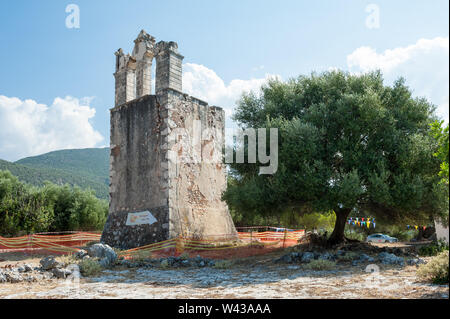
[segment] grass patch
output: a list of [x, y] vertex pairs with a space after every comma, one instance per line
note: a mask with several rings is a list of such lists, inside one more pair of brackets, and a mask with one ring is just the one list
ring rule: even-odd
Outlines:
[[188, 252], [184, 252], [178, 257], [182, 260], [186, 260], [189, 259], [189, 255]]
[[421, 265], [417, 271], [417, 275], [420, 279], [425, 280], [431, 282], [435, 284], [449, 284], [449, 251], [447, 250], [442, 252], [437, 256], [433, 258], [426, 264]]
[[71, 264], [77, 263], [77, 259], [76, 259], [74, 254], [67, 254], [69, 255], [65, 255], [59, 256], [55, 259], [59, 262], [65, 266], [63, 267], [65, 267]]
[[167, 269], [169, 268], [169, 264], [167, 259], [165, 259], [161, 261], [159, 266], [160, 266], [161, 269]]
[[220, 261], [216, 261], [214, 265], [214, 268], [219, 269], [228, 269], [232, 267], [234, 263], [230, 260], [218, 260]]
[[359, 258], [359, 255], [357, 253], [353, 252], [346, 252], [345, 254], [338, 256], [338, 260], [341, 261], [352, 261]]
[[325, 270], [330, 270], [335, 268], [336, 266], [336, 262], [327, 260], [323, 260], [319, 259], [317, 260], [313, 260], [309, 263], [304, 266], [305, 269], [310, 270], [318, 270], [316, 271]]
[[431, 245], [422, 246], [419, 248], [418, 253], [421, 256], [436, 256], [442, 252], [450, 250], [449, 249], [449, 245], [442, 241], [439, 241], [441, 242], [429, 244]]
[[133, 252], [131, 255], [132, 260], [138, 262], [142, 262], [147, 260], [153, 258], [153, 253], [149, 251], [141, 250], [140, 250]]
[[86, 277], [93, 276], [101, 272], [102, 268], [100, 264], [99, 264], [97, 260], [90, 258], [86, 258], [79, 262], [79, 266], [81, 274]]

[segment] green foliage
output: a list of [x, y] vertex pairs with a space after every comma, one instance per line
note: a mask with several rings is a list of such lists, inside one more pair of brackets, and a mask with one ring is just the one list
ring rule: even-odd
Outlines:
[[189, 253], [187, 252], [185, 252], [183, 253], [178, 257], [182, 260], [186, 260], [189, 259]]
[[359, 258], [359, 254], [358, 254], [354, 252], [345, 252], [345, 254], [338, 256], [338, 260], [341, 261], [352, 261]]
[[358, 227], [358, 228], [349, 229], [345, 229], [344, 233], [346, 238], [354, 240], [363, 241], [365, 241], [367, 237], [367, 233], [365, 229], [362, 229]]
[[422, 246], [420, 247], [418, 252], [420, 256], [435, 256], [442, 252], [450, 250], [449, 249], [449, 245], [442, 241], [439, 242], [430, 244], [431, 245]]
[[217, 269], [228, 269], [232, 267], [234, 263], [233, 262], [232, 260], [217, 260], [219, 261], [215, 261], [215, 263], [213, 267]]
[[299, 216], [298, 217], [298, 224], [303, 226], [304, 229], [309, 230], [318, 229], [322, 229], [325, 231], [331, 231], [335, 224], [336, 216], [334, 212], [327, 212], [322, 214], [317, 212], [315, 213], [309, 213]]
[[108, 209], [108, 203], [95, 197], [92, 191], [88, 190], [82, 190], [78, 187], [71, 187], [67, 185], [59, 186], [48, 182], [42, 187], [38, 188], [21, 182], [8, 171], [0, 171], [0, 234], [3, 236], [13, 236], [30, 233], [52, 231], [83, 230], [101, 230], [106, 220]]
[[80, 272], [82, 275], [87, 277], [96, 275], [102, 271], [102, 268], [98, 261], [98, 260], [91, 258], [86, 258], [79, 262]]
[[89, 148], [85, 149], [60, 150], [33, 157], [23, 158], [15, 163], [37, 168], [46, 168], [59, 169], [87, 176], [101, 183], [108, 185], [109, 181], [109, 148]]
[[37, 189], [22, 183], [8, 171], [0, 171], [0, 234], [4, 235], [8, 235], [46, 231], [51, 224], [54, 217], [54, 211], [47, 205], [45, 195]]
[[169, 268], [169, 264], [167, 259], [165, 259], [160, 262], [160, 267], [161, 269], [165, 269]]
[[404, 226], [393, 225], [385, 228], [388, 230], [382, 233], [384, 233], [388, 234], [388, 235], [396, 238], [400, 241], [409, 241], [417, 236], [418, 232], [418, 231], [409, 229], [411, 230], [404, 229]]
[[424, 99], [413, 98], [410, 90], [403, 79], [396, 81], [392, 87], [384, 86], [382, 75], [378, 72], [359, 75], [332, 71], [318, 75], [304, 76], [285, 82], [274, 80], [263, 86], [259, 95], [251, 93], [243, 96], [239, 102], [234, 118], [242, 128], [278, 128], [278, 171], [273, 175], [259, 175], [259, 163], [234, 163], [230, 165], [232, 174], [235, 178], [223, 196], [232, 209], [243, 214], [267, 216], [281, 214], [288, 210], [299, 214], [335, 211], [337, 218], [336, 227], [332, 235], [337, 241], [342, 240], [346, 217], [353, 211], [377, 217], [379, 223], [387, 220], [391, 224], [428, 224], [435, 217], [448, 215], [448, 189], [439, 182], [440, 161], [433, 155], [437, 150], [437, 143], [430, 134], [430, 124], [436, 120], [434, 106]]
[[90, 189], [94, 190], [97, 197], [103, 199], [108, 199], [109, 195], [109, 148], [97, 149], [63, 150], [32, 157], [22, 159], [14, 163], [0, 160], [0, 170], [8, 170], [14, 175], [18, 177], [20, 181], [36, 186], [44, 186], [45, 182], [48, 181], [60, 185], [68, 184], [72, 186], [78, 186], [83, 189]]
[[319, 260], [313, 260], [311, 261], [303, 267], [304, 269], [311, 270], [321, 271], [322, 270], [331, 270], [335, 268], [336, 266], [336, 262], [327, 260], [317, 259]]
[[409, 241], [417, 236], [419, 232], [418, 230], [410, 229], [406, 229], [405, 225], [403, 225], [389, 224], [391, 223], [383, 225], [377, 224], [377, 228], [375, 229], [371, 228], [369, 232], [367, 232], [367, 235], [375, 233], [382, 233], [396, 238], [400, 241]]
[[449, 183], [449, 125], [443, 127], [444, 121], [436, 121], [431, 124], [432, 131], [432, 135], [436, 140], [438, 144], [438, 150], [433, 155], [438, 158], [441, 162], [440, 170], [439, 174], [442, 178], [441, 182], [442, 182], [448, 185]]
[[426, 264], [420, 265], [420, 266], [417, 272], [417, 276], [422, 279], [431, 282], [435, 284], [449, 284], [449, 251], [447, 250], [442, 252], [437, 256], [432, 259]]

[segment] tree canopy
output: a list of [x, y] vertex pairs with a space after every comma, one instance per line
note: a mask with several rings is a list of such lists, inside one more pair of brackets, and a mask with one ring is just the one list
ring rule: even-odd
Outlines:
[[440, 162], [434, 155], [439, 145], [430, 133], [432, 123], [437, 120], [434, 106], [423, 98], [414, 98], [404, 79], [399, 79], [391, 86], [384, 85], [381, 72], [355, 75], [338, 71], [294, 78], [286, 82], [272, 80], [262, 87], [260, 94], [244, 94], [238, 103], [234, 118], [241, 128], [278, 128], [279, 134], [278, 171], [272, 175], [258, 175], [259, 164], [241, 163], [231, 163], [231, 171], [236, 180], [230, 184], [223, 197], [233, 209], [264, 214], [274, 214], [293, 209], [298, 213], [335, 211], [336, 223], [329, 242], [334, 244], [344, 240], [344, 230], [347, 218], [351, 212], [363, 212], [392, 223], [428, 223], [432, 217], [448, 214], [448, 202], [444, 199], [447, 189], [439, 181]]
[[438, 144], [438, 149], [434, 154], [441, 162], [440, 166], [441, 170], [440, 170], [439, 174], [442, 178], [442, 182], [448, 185], [449, 183], [449, 126], [444, 127], [444, 121], [436, 121], [431, 125], [432, 131], [432, 135], [436, 140]]
[[31, 186], [20, 181], [8, 171], [0, 171], [0, 236], [13, 236], [38, 232], [84, 230], [102, 230], [108, 213], [108, 202], [95, 197], [94, 192], [90, 190], [83, 190], [78, 187], [72, 187], [68, 185], [60, 186], [48, 182], [42, 187]]

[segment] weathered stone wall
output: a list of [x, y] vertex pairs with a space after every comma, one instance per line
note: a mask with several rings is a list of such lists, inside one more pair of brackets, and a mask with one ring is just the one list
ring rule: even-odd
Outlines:
[[125, 55], [121, 48], [115, 53], [116, 59], [116, 70], [114, 74], [115, 78], [115, 106], [120, 105], [135, 99], [136, 97], [136, 59], [129, 55]]
[[[182, 93], [182, 55], [178, 53], [177, 43], [160, 41], [155, 46], [155, 39], [142, 30], [136, 40], [132, 56], [125, 55], [120, 48], [116, 53], [116, 93], [115, 108], [111, 109], [111, 120], [110, 203], [109, 214], [102, 236], [102, 242], [124, 249], [136, 247], [180, 236], [195, 238], [217, 238], [221, 236], [236, 239], [237, 234], [226, 204], [221, 201], [221, 196], [226, 187], [226, 169], [222, 159], [224, 140], [224, 111], [218, 107], [210, 107], [207, 103]], [[154, 56], [156, 60], [155, 95], [151, 95], [151, 65]], [[145, 214], [143, 219], [135, 216]]]
[[156, 45], [157, 49], [156, 62], [156, 73], [155, 88], [156, 94], [161, 93], [163, 89], [169, 88], [182, 92], [182, 62], [184, 57], [177, 52], [178, 47], [175, 42], [167, 42], [161, 41]]
[[[172, 89], [165, 89], [157, 95], [149, 95], [124, 104], [111, 110], [111, 128], [110, 211], [101, 240], [115, 247], [130, 248], [181, 236], [191, 238], [216, 238], [220, 235], [227, 235], [227, 238], [236, 238], [237, 234], [226, 204], [221, 199], [222, 192], [226, 189], [226, 169], [222, 161], [222, 150], [224, 143], [224, 111], [218, 107], [210, 107], [207, 103]], [[149, 225], [125, 225], [128, 213], [148, 211], [157, 219], [156, 223]]]
[[[128, 248], [163, 240], [168, 238], [169, 226], [168, 189], [166, 155], [167, 151], [161, 149], [165, 139], [161, 132], [165, 125], [161, 116], [162, 110], [154, 95], [148, 95], [117, 107], [111, 110], [110, 154], [110, 206], [108, 219], [101, 240], [115, 247]], [[125, 226], [128, 213], [146, 211], [147, 209], [158, 220], [153, 225]]]
[[[225, 235], [229, 237], [235, 237], [236, 231], [226, 204], [221, 200], [221, 196], [226, 187], [226, 169], [222, 159], [222, 150], [224, 143], [224, 125], [225, 115], [223, 109], [216, 107], [210, 107], [207, 103], [174, 90], [166, 90], [161, 99], [168, 109], [168, 132], [171, 138], [168, 139], [169, 179], [170, 237], [182, 236], [196, 238], [219, 238], [214, 236]], [[178, 130], [184, 136], [177, 136], [176, 131], [170, 130]]]

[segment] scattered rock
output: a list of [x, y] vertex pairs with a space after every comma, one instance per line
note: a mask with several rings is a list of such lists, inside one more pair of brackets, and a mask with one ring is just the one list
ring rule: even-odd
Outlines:
[[302, 253], [300, 252], [293, 252], [282, 256], [275, 260], [273, 261], [276, 263], [296, 263], [301, 261]]
[[200, 282], [200, 286], [206, 287], [210, 286], [213, 282], [212, 280], [207, 279], [205, 280], [204, 280]]
[[300, 266], [293, 265], [286, 267], [291, 270], [296, 270], [300, 269]]
[[43, 270], [50, 270], [54, 268], [57, 268], [61, 266], [55, 259], [54, 256], [48, 256], [41, 259], [40, 262], [41, 265]]
[[184, 260], [180, 263], [184, 266], [187, 267], [191, 266], [190, 261], [188, 260]]
[[284, 255], [278, 258], [273, 262], [277, 263], [290, 263], [292, 262], [292, 258], [290, 254], [286, 254], [288, 255]]
[[72, 272], [70, 270], [64, 269], [54, 268], [52, 271], [53, 274], [56, 278], [63, 279], [67, 278]]
[[335, 257], [331, 254], [327, 252], [326, 252], [322, 254], [317, 258], [320, 260], [333, 260], [334, 258]]
[[85, 256], [88, 256], [88, 252], [86, 250], [82, 250], [82, 249], [76, 253], [75, 256], [78, 259], [84, 259]]
[[175, 268], [180, 267], [197, 267], [201, 268], [206, 267], [214, 267], [216, 263], [215, 261], [208, 258], [203, 258], [199, 256], [192, 258], [183, 258], [171, 256], [166, 258], [161, 258], [157, 260], [150, 260], [143, 264], [142, 267], [153, 267], [155, 262], [160, 266], [167, 267]]
[[50, 272], [46, 271], [45, 273], [44, 271], [42, 275], [43, 279], [52, 279], [54, 276], [52, 272]]
[[112, 265], [116, 262], [117, 258], [117, 255], [115, 251], [108, 245], [98, 243], [100, 244], [95, 244], [89, 247], [87, 252], [90, 257], [100, 258], [100, 264], [104, 267], [108, 267]]
[[0, 273], [0, 283], [6, 283], [7, 281], [6, 276], [2, 273]]
[[404, 266], [404, 259], [393, 254], [385, 252], [383, 252], [379, 254], [378, 257], [382, 264], [387, 264]]
[[312, 260], [314, 259], [314, 254], [311, 252], [305, 252], [302, 254], [301, 261], [303, 263], [308, 263]]
[[408, 265], [415, 265], [417, 266], [421, 264], [426, 264], [426, 261], [420, 258], [412, 258], [414, 259], [410, 259], [407, 261]]
[[360, 255], [359, 260], [359, 261], [364, 262], [375, 262], [375, 259], [372, 257], [368, 256], [368, 255], [363, 253], [363, 254]]
[[11, 283], [18, 283], [23, 281], [24, 280], [22, 276], [18, 273], [12, 272], [8, 272], [4, 274], [6, 278], [7, 281]]
[[32, 268], [29, 264], [25, 264], [23, 265], [25, 272], [32, 272], [33, 270], [33, 266]]
[[39, 281], [37, 280], [39, 279], [34, 276], [27, 276], [25, 279], [25, 281], [29, 282], [30, 283], [35, 282]]
[[111, 264], [108, 258], [106, 257], [102, 258], [100, 261], [99, 259], [99, 264], [102, 266], [100, 267], [107, 268], [110, 266], [111, 266]]

